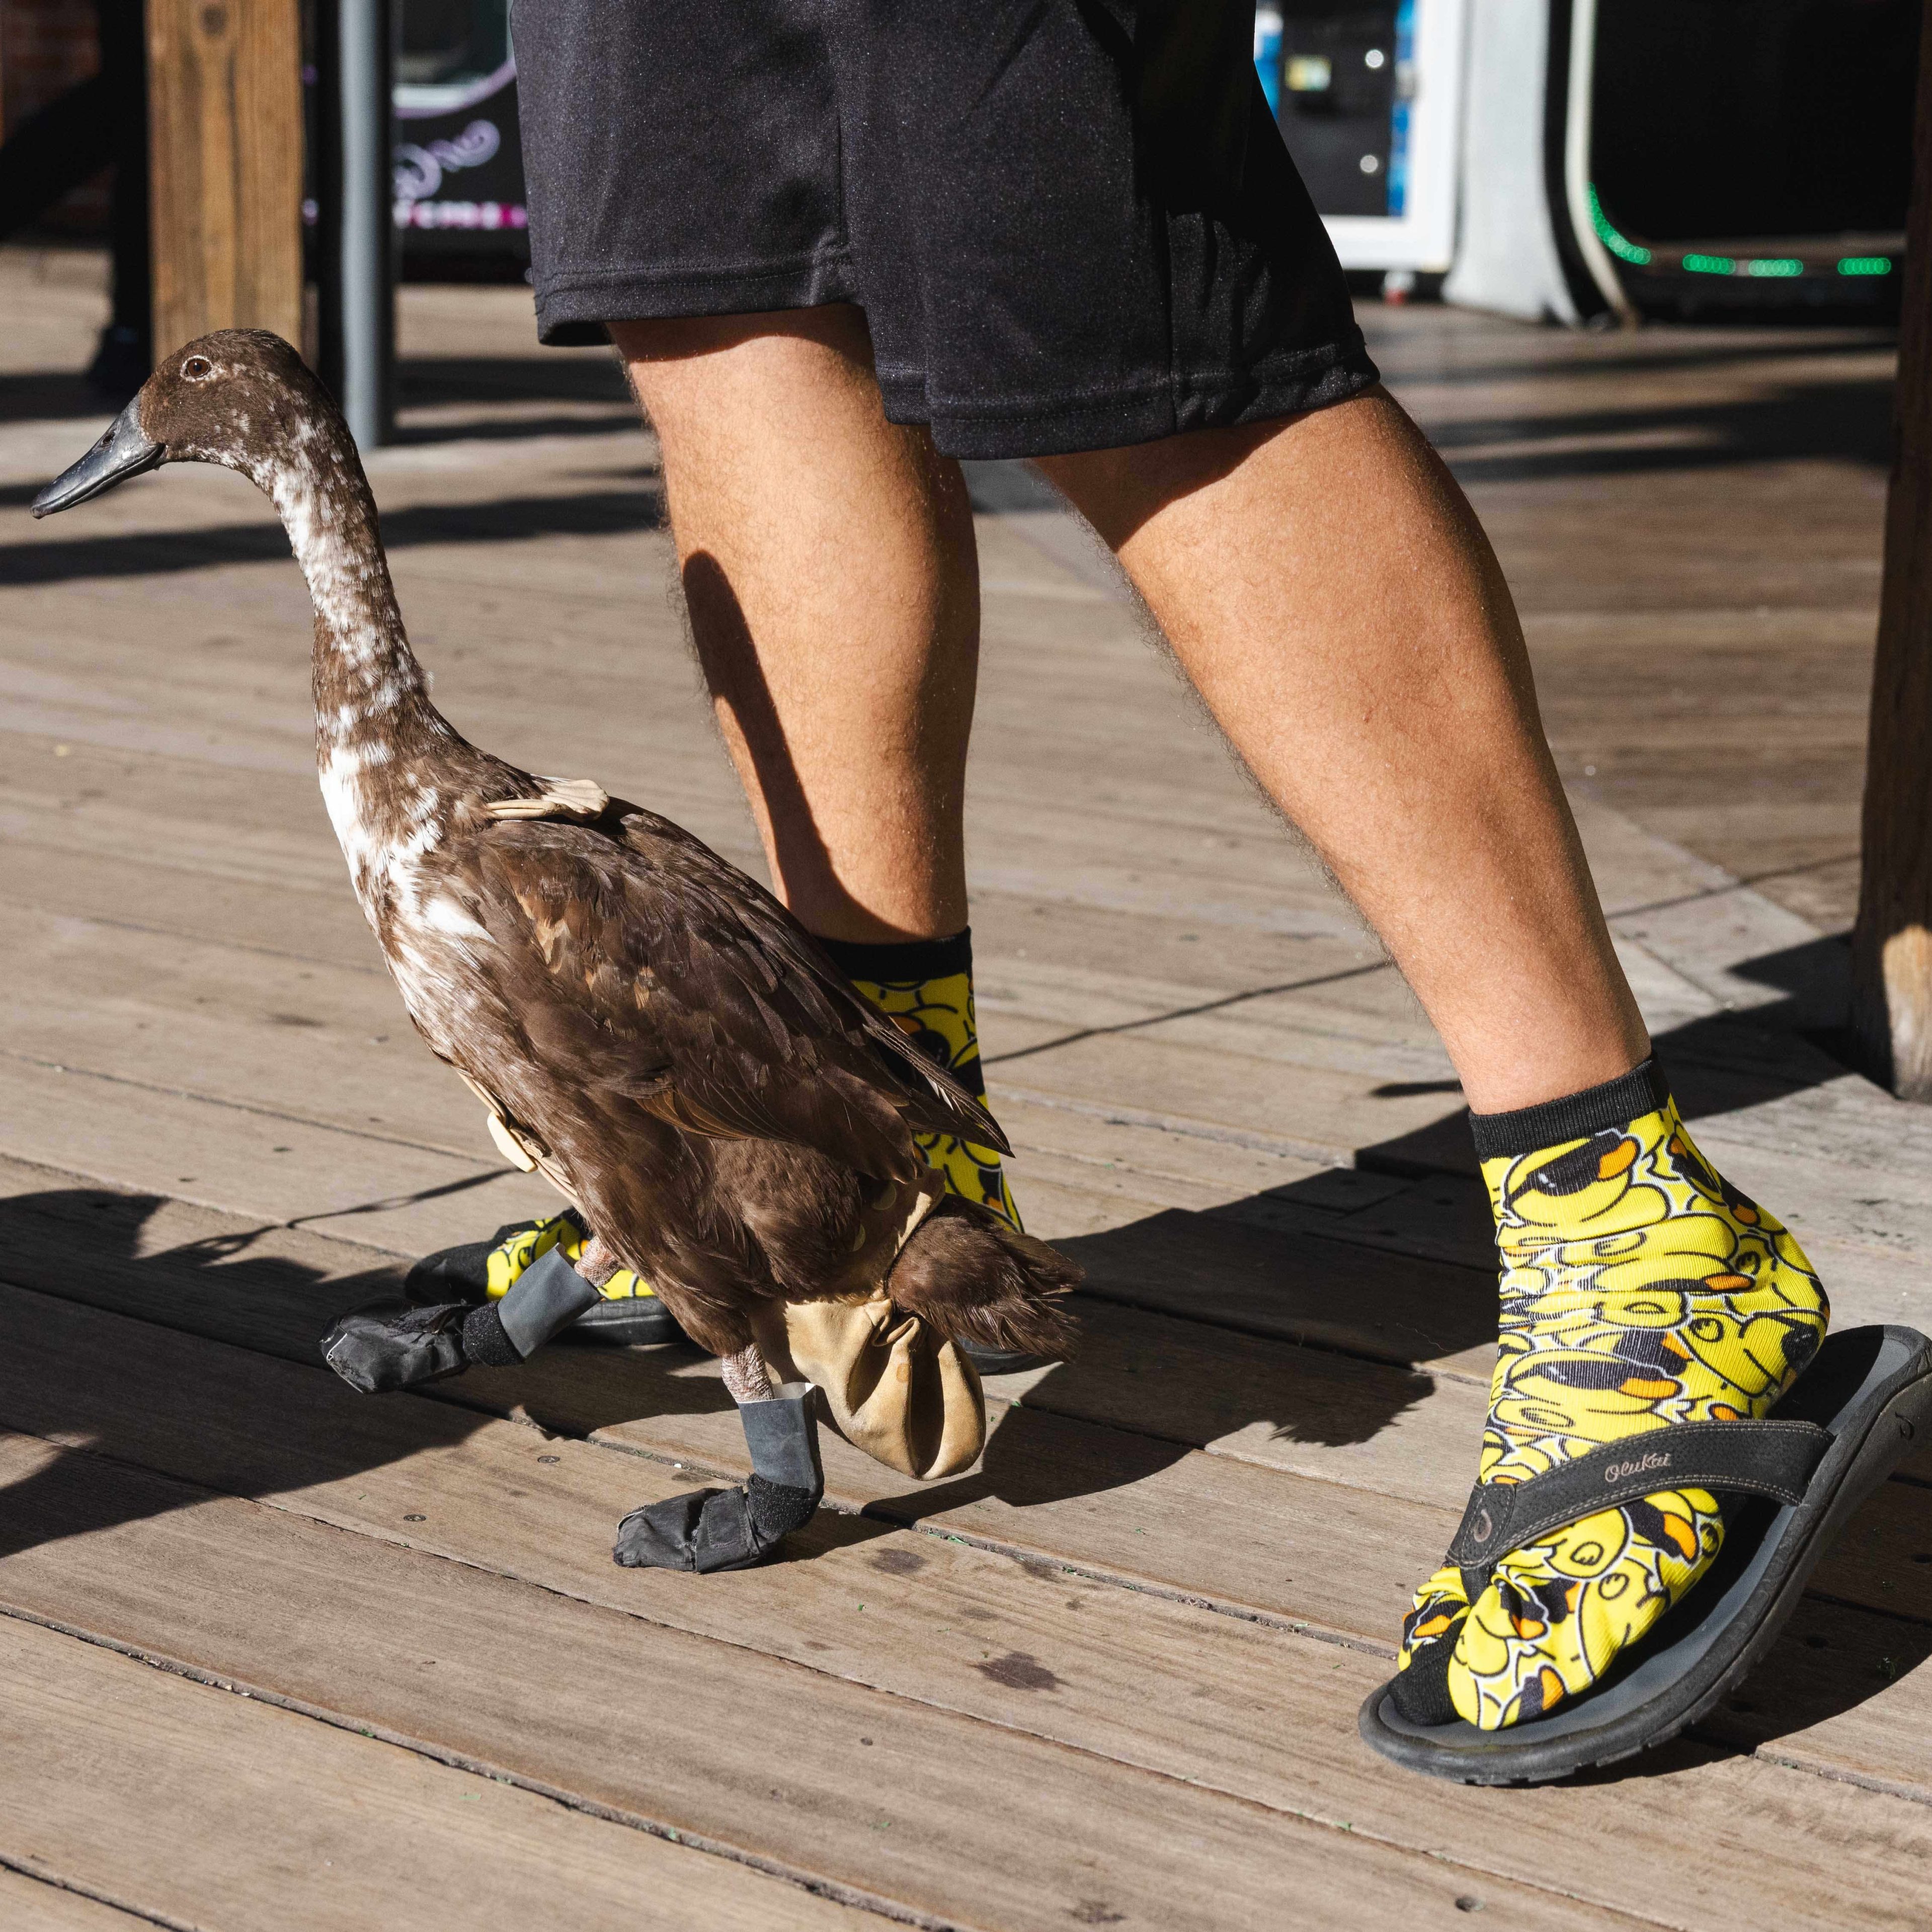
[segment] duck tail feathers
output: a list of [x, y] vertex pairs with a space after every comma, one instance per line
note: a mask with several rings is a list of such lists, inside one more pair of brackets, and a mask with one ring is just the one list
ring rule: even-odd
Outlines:
[[1058, 1359], [1070, 1354], [1078, 1337], [1078, 1324], [1064, 1299], [1084, 1276], [1082, 1268], [1043, 1242], [1022, 1232], [980, 1204], [950, 1195], [940, 1202], [915, 1232], [898, 1258], [886, 1286], [893, 1304], [923, 1318], [948, 1340], [974, 1342], [990, 1348]]

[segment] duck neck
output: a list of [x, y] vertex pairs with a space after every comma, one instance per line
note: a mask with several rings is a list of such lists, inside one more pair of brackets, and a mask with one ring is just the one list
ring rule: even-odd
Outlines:
[[255, 479], [274, 501], [308, 586], [315, 611], [313, 673], [318, 772], [325, 802], [364, 909], [374, 922], [408, 861], [438, 842], [446, 827], [451, 806], [448, 766], [464, 745], [430, 701], [428, 678], [410, 648], [380, 538], [374, 503], [346, 429], [326, 422], [297, 430], [292, 448]]
[[313, 683], [319, 759], [323, 762], [380, 741], [393, 748], [423, 735], [446, 736], [448, 730], [429, 700], [428, 680], [410, 647], [381, 542], [374, 500], [346, 431], [331, 438], [325, 431], [304, 441], [260, 481], [276, 506], [308, 586], [315, 613]]

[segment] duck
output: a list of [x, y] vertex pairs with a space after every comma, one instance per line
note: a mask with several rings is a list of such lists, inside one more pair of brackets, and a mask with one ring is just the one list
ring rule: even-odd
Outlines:
[[543, 1172], [596, 1232], [574, 1263], [554, 1250], [495, 1304], [378, 1305], [344, 1316], [322, 1340], [323, 1359], [359, 1391], [407, 1388], [476, 1366], [519, 1363], [597, 1300], [597, 1284], [622, 1267], [646, 1277], [690, 1338], [720, 1357], [751, 1450], [748, 1483], [658, 1502], [624, 1518], [614, 1555], [629, 1565], [716, 1570], [764, 1562], [818, 1508], [824, 1487], [808, 1383], [772, 1381], [786, 1306], [885, 1296], [946, 1339], [1044, 1357], [1064, 1356], [1075, 1338], [1065, 1300], [1080, 1270], [1052, 1248], [945, 1190], [914, 1140], [934, 1131], [1010, 1151], [988, 1112], [855, 991], [799, 921], [764, 886], [672, 821], [585, 779], [539, 776], [469, 742], [440, 712], [406, 636], [362, 461], [338, 409], [291, 345], [268, 332], [225, 329], [195, 339], [160, 363], [96, 444], [34, 499], [36, 518], [64, 512], [166, 463], [212, 463], [247, 476], [274, 505], [314, 603], [313, 688], [319, 784], [355, 893], [416, 1030], [484, 1106], [494, 1138], [518, 1166]]

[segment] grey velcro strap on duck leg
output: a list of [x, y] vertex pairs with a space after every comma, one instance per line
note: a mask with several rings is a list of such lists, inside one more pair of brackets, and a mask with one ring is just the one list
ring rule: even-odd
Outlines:
[[692, 1492], [633, 1511], [621, 1523], [614, 1557], [620, 1564], [712, 1572], [750, 1568], [768, 1560], [784, 1537], [811, 1519], [824, 1492], [813, 1388], [808, 1382], [781, 1384], [771, 1395], [740, 1401], [739, 1412], [753, 1468], [743, 1487]]
[[1690, 1488], [1755, 1493], [1790, 1505], [1802, 1501], [1812, 1474], [1833, 1438], [1828, 1431], [1809, 1421], [1769, 1420], [1678, 1424], [1614, 1442], [1523, 1482], [1477, 1485], [1448, 1553], [1448, 1561], [1466, 1568], [1484, 1568], [1567, 1523], [1658, 1492]]
[[519, 1276], [496, 1306], [506, 1335], [520, 1356], [526, 1358], [600, 1300], [599, 1289], [578, 1271], [560, 1247], [553, 1246]]
[[802, 1381], [779, 1384], [769, 1399], [741, 1403], [739, 1412], [750, 1454], [753, 1474], [773, 1485], [811, 1492], [815, 1503], [824, 1485], [812, 1384]]
[[598, 1288], [578, 1270], [560, 1247], [553, 1246], [519, 1276], [500, 1300], [474, 1308], [463, 1318], [462, 1346], [467, 1360], [485, 1366], [512, 1366], [524, 1360], [601, 1300]]

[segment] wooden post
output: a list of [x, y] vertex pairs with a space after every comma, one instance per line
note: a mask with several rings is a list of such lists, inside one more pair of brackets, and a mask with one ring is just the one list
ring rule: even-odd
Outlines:
[[1922, 33], [1914, 148], [1913, 190], [1904, 268], [1903, 308], [1894, 410], [1894, 448], [1886, 527], [1883, 581], [1874, 670], [1863, 817], [1860, 903], [1853, 940], [1853, 1028], [1864, 1070], [1904, 1099], [1932, 1101], [1932, 0], [1928, 0]]
[[301, 222], [302, 160], [299, 0], [148, 0], [154, 345], [158, 356], [214, 328], [265, 327], [298, 344], [302, 336], [303, 278]]

